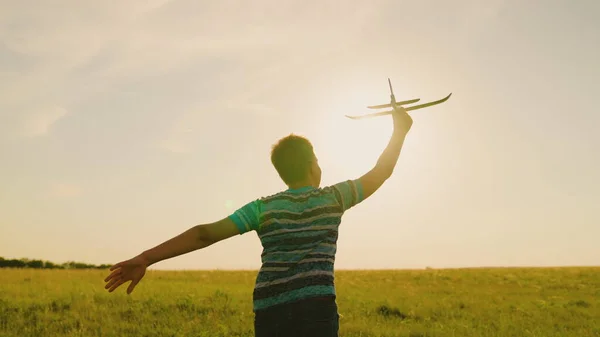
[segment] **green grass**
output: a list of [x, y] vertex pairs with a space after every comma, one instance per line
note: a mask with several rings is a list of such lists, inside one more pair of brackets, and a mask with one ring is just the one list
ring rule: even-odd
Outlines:
[[[373, 336], [475, 336], [479, 337], [492, 336], [600, 336], [600, 268], [484, 268], [474, 269], [375, 271], [336, 271], [339, 312], [342, 316], [340, 323], [340, 337]], [[253, 336], [253, 316], [251, 299], [255, 272], [199, 271], [150, 271], [130, 296], [125, 295], [126, 285], [109, 295], [103, 288], [103, 280], [109, 272], [100, 270], [64, 270], [0, 269], [0, 336], [212, 336]]]

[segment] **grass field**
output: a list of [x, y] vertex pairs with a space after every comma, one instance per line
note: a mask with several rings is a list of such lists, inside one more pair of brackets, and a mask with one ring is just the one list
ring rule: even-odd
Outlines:
[[[600, 268], [539, 268], [531, 269], [503, 268], [474, 269], [374, 271], [336, 271], [339, 310], [341, 315], [340, 337], [373, 336], [576, 336], [600, 336]], [[253, 317], [251, 301], [255, 272], [199, 271], [150, 271], [129, 297], [124, 292], [126, 285], [109, 295], [103, 288], [107, 270], [62, 270], [0, 269], [0, 336], [212, 336], [253, 336]]]

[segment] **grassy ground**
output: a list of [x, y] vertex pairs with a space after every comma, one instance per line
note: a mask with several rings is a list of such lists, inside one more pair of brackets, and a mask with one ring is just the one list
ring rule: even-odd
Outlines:
[[[481, 336], [600, 336], [600, 268], [552, 268], [516, 269], [472, 269], [393, 271], [336, 271], [339, 310], [342, 315], [340, 333], [341, 337], [376, 336]], [[124, 295], [125, 285], [110, 295], [103, 288], [106, 271], [90, 270], [27, 270], [0, 270], [0, 336], [212, 336], [253, 336], [253, 318], [251, 300], [255, 272], [196, 271], [175, 272], [150, 271], [130, 296]]]

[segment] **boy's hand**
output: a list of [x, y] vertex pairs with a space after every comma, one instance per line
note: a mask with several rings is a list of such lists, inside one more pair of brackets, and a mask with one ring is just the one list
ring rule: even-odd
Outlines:
[[114, 271], [105, 279], [106, 284], [105, 287], [110, 292], [112, 292], [125, 282], [132, 281], [127, 289], [127, 294], [130, 294], [145, 274], [148, 264], [145, 258], [141, 255], [128, 260], [120, 262], [110, 268], [110, 271]]
[[408, 133], [413, 123], [413, 121], [411, 117], [403, 107], [398, 105], [393, 106], [394, 111], [392, 112], [394, 123], [394, 131], [400, 132], [404, 135]]

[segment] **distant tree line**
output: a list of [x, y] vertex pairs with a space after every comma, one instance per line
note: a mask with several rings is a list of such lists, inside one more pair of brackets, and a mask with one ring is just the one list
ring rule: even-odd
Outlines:
[[107, 269], [111, 267], [111, 265], [107, 264], [96, 265], [79, 262], [70, 261], [60, 264], [55, 263], [48, 261], [38, 260], [24, 259], [5, 259], [2, 257], [0, 257], [0, 268], [23, 268], [46, 269]]

